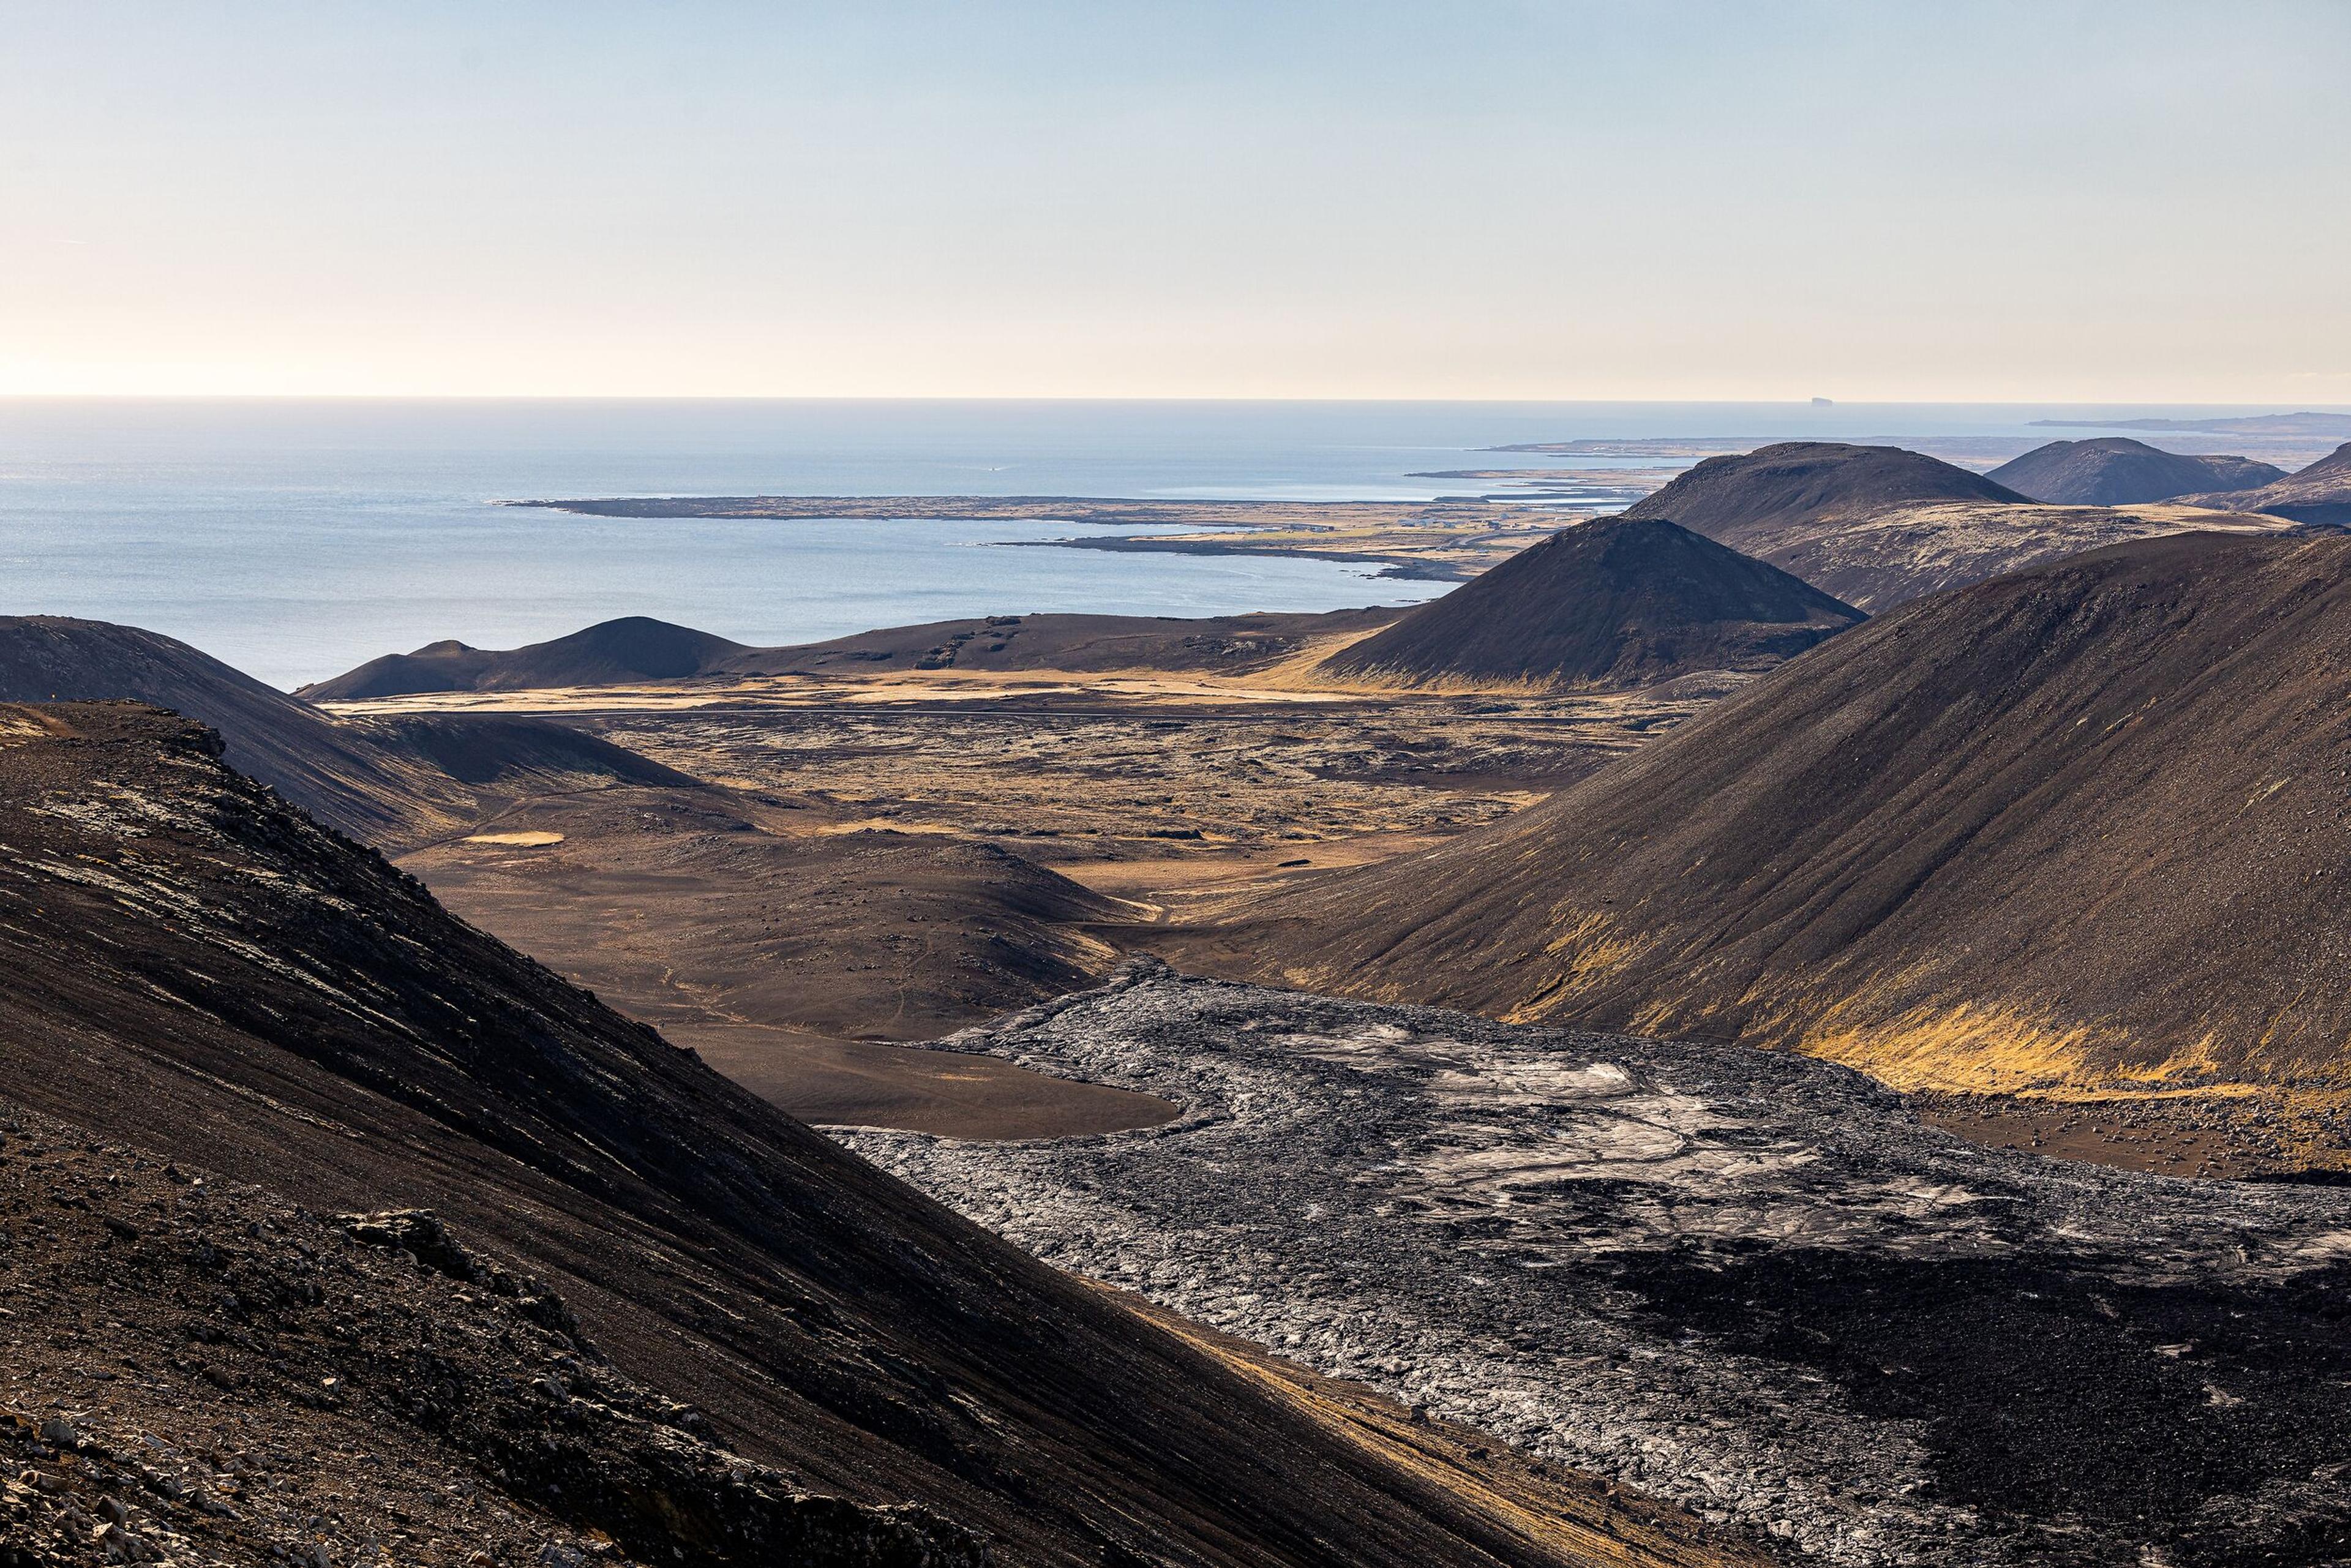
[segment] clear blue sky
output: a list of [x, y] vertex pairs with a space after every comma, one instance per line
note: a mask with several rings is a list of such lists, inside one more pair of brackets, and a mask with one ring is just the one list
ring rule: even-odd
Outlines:
[[2335, 0], [2200, 4], [1761, 3], [1082, 4], [696, 4], [0, 1], [0, 391], [1330, 396], [2053, 398], [2351, 403], [2351, 7]]

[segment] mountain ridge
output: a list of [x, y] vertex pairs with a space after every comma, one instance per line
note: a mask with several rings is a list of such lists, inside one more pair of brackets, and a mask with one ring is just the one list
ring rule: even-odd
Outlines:
[[483, 650], [449, 638], [407, 653], [383, 655], [331, 679], [306, 685], [296, 694], [307, 700], [348, 700], [423, 692], [607, 685], [636, 680], [685, 678], [712, 672], [749, 649], [715, 634], [642, 616], [626, 616], [598, 623], [564, 636], [507, 651]]
[[602, 739], [545, 720], [443, 716], [385, 722], [338, 719], [178, 640], [141, 628], [66, 617], [0, 617], [0, 702], [131, 699], [183, 714], [220, 734], [227, 763], [337, 829], [381, 848], [402, 848], [460, 830], [475, 820], [486, 790], [599, 781], [679, 785], [694, 781]]

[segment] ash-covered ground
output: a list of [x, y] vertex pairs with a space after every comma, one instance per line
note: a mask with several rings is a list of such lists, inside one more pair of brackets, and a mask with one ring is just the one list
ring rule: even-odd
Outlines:
[[1160, 1095], [1185, 1107], [1167, 1125], [1102, 1136], [993, 1145], [844, 1130], [851, 1145], [1056, 1265], [1128, 1287], [1191, 1317], [1754, 1532], [1792, 1558], [1855, 1564], [2116, 1563], [2175, 1567], [2351, 1562], [2351, 1192], [2186, 1180], [2054, 1161], [1970, 1144], [1920, 1124], [1902, 1099], [1847, 1070], [1790, 1055], [1501, 1025], [1474, 1017], [1186, 978], [1147, 963], [1093, 990], [950, 1038], [946, 1046]]
[[642, 1386], [610, 1364], [546, 1285], [471, 1252], [424, 1210], [319, 1217], [264, 1188], [224, 1181], [0, 1101], [0, 1568], [281, 1563], [297, 1568], [403, 1568], [658, 1563], [683, 1568], [770, 1560], [873, 1568], [981, 1568], [985, 1544], [919, 1508], [874, 1508], [803, 1490], [789, 1476], [716, 1445], [704, 1415]]

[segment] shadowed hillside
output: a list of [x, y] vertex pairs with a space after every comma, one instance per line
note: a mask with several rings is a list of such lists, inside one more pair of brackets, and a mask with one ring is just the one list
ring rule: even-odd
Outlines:
[[1227, 967], [1376, 997], [1462, 1004], [1490, 1014], [1794, 1046], [1862, 1065], [1898, 1084], [2005, 1091], [2083, 1083], [2179, 1089], [2236, 1081], [2343, 1085], [2351, 1072], [2351, 974], [2340, 961], [2351, 927], [2343, 883], [2351, 800], [2351, 540], [2195, 534], [2111, 549], [1916, 603], [1831, 641], [1656, 743], [1531, 811], [1427, 853], [1339, 876], [1259, 908], [1260, 925], [1228, 934]]
[[2063, 505], [2111, 506], [2159, 501], [2197, 493], [2252, 488], [2285, 477], [2285, 470], [2241, 456], [2176, 455], [2127, 437], [2052, 442], [1990, 471], [1986, 477], [2034, 500]]
[[468, 716], [374, 721], [339, 720], [173, 639], [138, 628], [57, 617], [0, 617], [0, 701], [128, 699], [173, 710], [219, 731], [230, 766], [277, 790], [323, 821], [380, 848], [403, 847], [458, 831], [472, 821], [487, 797], [612, 783], [682, 785], [693, 780], [606, 741], [546, 721]]
[[[143, 1398], [118, 1410], [112, 1389], [73, 1396], [112, 1411], [90, 1459], [149, 1451], [131, 1426], [180, 1418], [178, 1401], [311, 1441], [253, 1461], [333, 1480], [338, 1528], [389, 1531], [406, 1513], [351, 1515], [427, 1476], [385, 1506], [448, 1508], [480, 1492], [573, 1532], [608, 1531], [627, 1559], [704, 1568], [778, 1561], [872, 1568], [977, 1563], [980, 1540], [1012, 1563], [1554, 1563], [1576, 1560], [1451, 1497], [1446, 1485], [1324, 1432], [1238, 1375], [919, 1197], [496, 941], [448, 917], [416, 883], [219, 765], [209, 731], [128, 704], [5, 709], [0, 791], [12, 824], [0, 883], [0, 1094], [42, 1118], [40, 1181], [91, 1228], [70, 1268], [115, 1271], [100, 1314], [50, 1275], [12, 1292], [14, 1333], [110, 1364], [136, 1349]], [[47, 1351], [9, 1361], [14, 1400], [59, 1409], [69, 1386], [20, 1384]], [[317, 1216], [352, 1212], [344, 1240], [321, 1233]], [[349, 1244], [384, 1248], [382, 1265], [339, 1254]], [[914, 1499], [929, 1515], [876, 1511]]]
[[1660, 518], [1625, 517], [1596, 520], [1565, 529], [1324, 661], [1321, 668], [1334, 675], [1388, 679], [1408, 685], [1526, 685], [1566, 689], [1636, 686], [1699, 670], [1759, 668], [1789, 657], [1861, 619], [1860, 612], [1791, 576]]
[[390, 843], [449, 830], [470, 817], [471, 794], [436, 765], [370, 726], [342, 723], [174, 639], [137, 628], [57, 616], [0, 617], [0, 701], [131, 698], [181, 713], [219, 730], [230, 766], [280, 790], [286, 797], [340, 830], [372, 842]]

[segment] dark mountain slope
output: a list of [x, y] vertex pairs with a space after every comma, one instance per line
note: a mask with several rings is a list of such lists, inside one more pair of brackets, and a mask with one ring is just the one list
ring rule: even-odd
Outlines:
[[1539, 808], [1426, 854], [1339, 877], [1264, 909], [1265, 928], [1229, 934], [1242, 967], [1302, 985], [1463, 1005], [1492, 1014], [1796, 1046], [1865, 1066], [1898, 1083], [2000, 1091], [2090, 1084], [2185, 1088], [2226, 1080], [2351, 1084], [2351, 905], [2344, 898], [2351, 796], [2351, 539], [2183, 535], [2108, 549], [1918, 602], [1830, 641], [1682, 728]]
[[369, 727], [345, 724], [174, 639], [137, 628], [59, 616], [0, 617], [0, 702], [132, 698], [198, 719], [221, 733], [230, 766], [273, 787], [318, 818], [355, 837], [386, 844], [448, 831], [470, 815], [470, 794], [433, 763]]
[[339, 720], [173, 639], [137, 628], [64, 617], [0, 617], [0, 701], [127, 699], [171, 709], [219, 731], [229, 765], [272, 788], [337, 830], [389, 850], [418, 843], [464, 829], [491, 796], [613, 783], [684, 786], [695, 780], [608, 742], [547, 721], [471, 716], [416, 717], [387, 722]]
[[688, 677], [708, 673], [748, 649], [716, 635], [644, 617], [627, 617], [602, 622], [557, 639], [508, 651], [480, 650], [453, 640], [431, 643], [410, 653], [385, 655], [329, 680], [301, 688], [298, 695], [311, 701], [352, 700], [436, 691], [535, 689]]
[[2257, 488], [2184, 497], [2190, 504], [2267, 514], [2302, 523], [2351, 528], [2351, 442], [2302, 470]]
[[2193, 528], [2277, 530], [2286, 524], [2162, 505], [2135, 511], [2090, 507], [2059, 507], [2034, 503], [1983, 476], [1897, 448], [1795, 442], [1707, 461], [1626, 512], [1626, 517], [1662, 517], [1774, 565], [1873, 615], [1907, 601], [2096, 548]]
[[2238, 456], [2179, 455], [2125, 437], [2052, 442], [1991, 470], [1986, 477], [2032, 499], [2064, 505], [2112, 506], [2159, 501], [2196, 493], [2252, 488], [2285, 477], [2285, 472], [2269, 464]]
[[542, 1282], [506, 1272], [421, 1211], [322, 1217], [265, 1187], [229, 1182], [0, 1100], [0, 1210], [13, 1217], [0, 1363], [0, 1561], [12, 1568], [71, 1568], [107, 1563], [398, 1563], [402, 1568], [661, 1562], [706, 1568], [745, 1559], [820, 1568], [982, 1568], [986, 1543], [922, 1509], [864, 1506], [803, 1490], [791, 1478], [711, 1441], [705, 1419], [611, 1367]]
[[1322, 669], [1337, 675], [1392, 679], [1409, 685], [1525, 685], [1564, 689], [1639, 685], [1703, 669], [1753, 669], [1783, 660], [1862, 619], [1860, 612], [1789, 575], [1658, 517], [1603, 518], [1563, 530], [1323, 662]]
[[[875, 1504], [913, 1499], [998, 1542], [1000, 1562], [1405, 1564], [1562, 1561], [1284, 1409], [1202, 1356], [909, 1191], [491, 938], [448, 917], [417, 884], [219, 765], [209, 731], [131, 705], [5, 709], [0, 788], [9, 830], [0, 858], [0, 1092], [89, 1136], [256, 1184], [313, 1214], [432, 1207], [475, 1256], [557, 1293], [616, 1373], [706, 1412], [710, 1430], [780, 1484]], [[285, 1321], [308, 1289], [277, 1261], [195, 1251], [230, 1270], [202, 1292], [185, 1364], [214, 1367], [225, 1409], [332, 1396], [275, 1381], [312, 1355], [310, 1333], [364, 1335], [389, 1306], [326, 1276], [340, 1322]], [[695, 1563], [797, 1560], [789, 1552], [741, 1550], [655, 1495], [555, 1489], [508, 1458], [476, 1470], [559, 1517], [615, 1532], [630, 1553]], [[440, 1329], [393, 1323], [428, 1394], [367, 1385], [344, 1392], [410, 1435], [466, 1419], [465, 1358], [426, 1354]], [[124, 1291], [107, 1309], [128, 1319], [168, 1303]], [[568, 1408], [555, 1384], [555, 1413], [577, 1435], [602, 1417]], [[103, 1355], [103, 1324], [82, 1323], [83, 1342]]]

